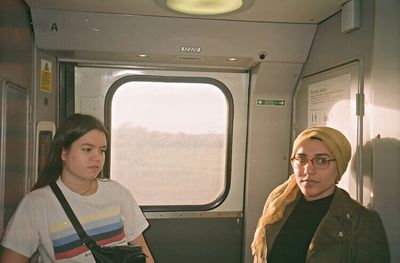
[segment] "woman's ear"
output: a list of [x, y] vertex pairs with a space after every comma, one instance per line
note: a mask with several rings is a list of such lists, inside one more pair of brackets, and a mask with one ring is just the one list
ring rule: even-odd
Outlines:
[[335, 184], [338, 184], [342, 176], [339, 175], [338, 169], [336, 169], [336, 175]]
[[65, 161], [67, 153], [67, 150], [63, 147], [61, 151], [61, 160], [64, 161]]

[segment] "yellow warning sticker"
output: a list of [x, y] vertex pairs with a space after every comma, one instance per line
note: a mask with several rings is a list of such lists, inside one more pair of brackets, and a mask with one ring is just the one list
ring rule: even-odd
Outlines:
[[47, 92], [52, 92], [52, 62], [42, 59], [41, 62], [41, 66], [40, 85], [40, 91]]

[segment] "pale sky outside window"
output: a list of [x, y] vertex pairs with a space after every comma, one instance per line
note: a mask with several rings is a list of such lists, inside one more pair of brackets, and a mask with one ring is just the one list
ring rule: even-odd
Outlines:
[[[225, 97], [221, 90], [210, 84], [202, 83], [134, 82], [130, 82], [121, 86], [116, 93], [113, 99], [112, 114], [112, 125], [115, 129], [125, 122], [130, 122], [135, 126], [140, 126], [152, 130], [175, 133], [183, 132], [186, 133], [225, 133], [226, 125], [227, 105]], [[119, 113], [124, 112], [129, 114], [114, 114], [114, 111]]]

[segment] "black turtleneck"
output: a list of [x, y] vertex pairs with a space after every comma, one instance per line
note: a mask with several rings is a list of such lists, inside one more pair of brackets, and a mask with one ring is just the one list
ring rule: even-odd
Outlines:
[[329, 208], [333, 195], [320, 199], [312, 201], [306, 201], [303, 196], [298, 200], [296, 206], [278, 234], [270, 252], [268, 256], [268, 263], [296, 263], [305, 262], [309, 245], [318, 226]]

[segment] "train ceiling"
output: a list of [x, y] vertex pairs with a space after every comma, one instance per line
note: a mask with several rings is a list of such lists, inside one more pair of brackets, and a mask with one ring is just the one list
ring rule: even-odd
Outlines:
[[[347, 0], [252, 0], [251, 7], [242, 12], [223, 15], [209, 16], [207, 17], [201, 16], [193, 16], [198, 18], [204, 18], [222, 20], [249, 21], [258, 22], [296, 23], [317, 24], [340, 10], [342, 3]], [[156, 3], [161, 0], [55, 0], [25, 0], [31, 8], [35, 8], [52, 9], [68, 11], [80, 11], [102, 13], [109, 13], [133, 15], [168, 17], [194, 17], [192, 16], [179, 14], [168, 10]]]

